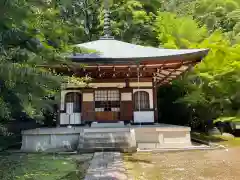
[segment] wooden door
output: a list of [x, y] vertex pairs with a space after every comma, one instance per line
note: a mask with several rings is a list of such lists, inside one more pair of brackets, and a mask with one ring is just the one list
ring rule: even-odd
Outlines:
[[119, 119], [119, 112], [112, 112], [108, 111], [110, 112], [96, 112], [96, 121], [118, 121]]
[[118, 90], [96, 90], [95, 93], [95, 113], [96, 121], [119, 121], [120, 117], [120, 95]]

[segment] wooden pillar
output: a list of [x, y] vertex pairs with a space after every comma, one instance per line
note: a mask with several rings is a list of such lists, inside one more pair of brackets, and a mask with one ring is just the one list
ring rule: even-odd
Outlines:
[[60, 114], [61, 110], [60, 112], [60, 106], [58, 105], [56, 105], [57, 110], [56, 111], [57, 115], [56, 116], [56, 127], [60, 127]]
[[153, 99], [154, 103], [153, 101], [154, 107], [154, 122], [157, 123], [158, 121], [158, 106], [157, 108], [158, 104], [157, 97], [158, 87], [155, 79], [153, 77]]
[[123, 88], [121, 89], [120, 90], [120, 120], [123, 121], [129, 121], [133, 120], [133, 103], [132, 92], [132, 88]]
[[84, 122], [87, 121], [94, 121], [95, 119], [95, 112], [94, 95], [94, 89], [84, 89], [82, 92], [82, 119]]

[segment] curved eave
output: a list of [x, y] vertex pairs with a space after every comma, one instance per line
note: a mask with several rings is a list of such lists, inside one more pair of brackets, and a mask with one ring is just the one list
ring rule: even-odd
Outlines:
[[121, 57], [105, 57], [100, 55], [94, 54], [88, 56], [86, 55], [82, 55], [70, 56], [66, 57], [68, 58], [73, 62], [87, 64], [126, 64], [139, 63], [144, 64], [148, 62], [149, 64], [149, 62], [159, 64], [157, 63], [161, 63], [164, 61], [185, 61], [189, 60], [196, 61], [200, 61], [208, 54], [209, 50], [210, 49], [201, 49], [201, 50], [189, 53], [178, 54], [172, 55], [158, 56], [138, 57], [139, 56], [133, 57], [127, 57], [129, 58]]

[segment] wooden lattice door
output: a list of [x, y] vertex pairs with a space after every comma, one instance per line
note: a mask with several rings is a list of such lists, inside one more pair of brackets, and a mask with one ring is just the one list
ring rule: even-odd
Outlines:
[[96, 90], [95, 93], [95, 105], [96, 121], [117, 121], [119, 120], [120, 108], [120, 95], [118, 90]]

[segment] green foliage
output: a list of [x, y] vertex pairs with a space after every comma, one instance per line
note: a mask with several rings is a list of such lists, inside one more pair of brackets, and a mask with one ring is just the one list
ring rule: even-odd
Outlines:
[[[113, 1], [113, 3], [111, 7], [110, 6], [111, 16], [113, 17], [111, 22], [113, 35], [118, 39], [129, 42], [146, 45], [151, 45], [155, 46], [157, 45], [157, 41], [155, 32], [152, 29], [153, 22], [155, 18], [155, 14], [153, 12], [149, 12], [149, 9], [153, 9], [152, 5], [149, 4], [148, 1], [126, 0], [122, 0], [120, 1]], [[103, 21], [101, 21], [100, 28], [103, 28]], [[101, 12], [101, 17], [103, 17], [103, 15]]]
[[239, 70], [240, 60], [239, 62], [240, 57], [238, 53], [239, 51], [239, 45], [232, 46], [229, 40], [224, 36], [222, 32], [216, 31], [208, 37], [198, 44], [192, 43], [190, 47], [193, 48], [210, 48], [211, 50], [208, 55], [203, 62], [196, 66], [196, 68], [187, 76], [176, 82], [185, 89], [185, 95], [176, 100], [177, 103], [182, 103], [182, 106], [188, 106], [188, 111], [186, 112], [192, 115], [189, 117], [192, 123], [197, 121], [198, 125], [203, 124], [207, 124], [208, 122], [221, 116], [237, 116], [239, 112], [239, 88], [240, 86], [239, 81], [240, 77]]
[[[133, 43], [158, 47], [173, 48], [209, 48], [209, 55], [189, 73], [176, 81], [172, 87], [165, 87], [170, 91], [164, 91], [165, 95], [169, 98], [168, 109], [176, 108], [183, 112], [182, 117], [186, 119], [182, 124], [198, 121], [200, 124], [222, 116], [235, 116], [239, 115], [240, 99], [240, 73], [240, 2], [236, 0], [175, 0], [171, 1], [147, 0], [110, 0], [109, 5], [111, 13], [111, 26], [112, 34], [117, 39]], [[0, 2], [0, 84], [1, 88], [0, 95], [0, 121], [10, 120], [25, 116], [39, 120], [43, 120], [45, 113], [53, 110], [52, 104], [58, 103], [58, 96], [61, 82], [81, 83], [90, 80], [82, 78], [60, 76], [39, 66], [43, 64], [70, 64], [67, 60], [63, 58], [63, 53], [76, 52], [88, 52], [88, 50], [76, 49], [70, 45], [98, 39], [103, 33], [103, 0], [72, 0], [46, 1], [6, 0]], [[161, 102], [163, 107], [167, 102], [167, 98]], [[175, 98], [171, 98], [168, 92], [175, 94]], [[161, 112], [163, 118], [163, 114], [172, 114]]]
[[198, 43], [208, 36], [207, 30], [204, 26], [199, 28], [198, 24], [190, 17], [182, 17], [176, 18], [178, 17], [174, 14], [167, 12], [159, 12], [155, 23], [155, 30], [158, 34], [158, 38], [162, 45], [167, 48], [188, 48], [191, 44], [192, 43]]
[[49, 65], [59, 63], [70, 64], [65, 58], [63, 58], [62, 53], [67, 53], [80, 50], [69, 46], [74, 42], [76, 35], [83, 36], [83, 26], [75, 27], [73, 21], [65, 21], [61, 14], [62, 4], [51, 1], [30, 1], [20, 0], [6, 1], [0, 2], [0, 62], [0, 123], [9, 120], [18, 120], [26, 118], [31, 118], [41, 122], [44, 118], [44, 112], [48, 111], [53, 113], [53, 105], [59, 102], [59, 91], [61, 82], [67, 81], [69, 77], [60, 76], [55, 73], [41, 67], [44, 63]]
[[224, 117], [216, 118], [218, 119], [214, 120], [214, 123], [219, 122], [240, 122], [240, 118], [238, 117], [234, 117], [236, 116], [232, 117]]
[[[188, 121], [192, 126], [196, 126], [203, 128], [212, 120], [222, 116], [226, 116], [237, 117], [240, 111], [239, 86], [240, 73], [239, 37], [239, 18], [238, 13], [240, 4], [236, 1], [222, 1], [198, 0], [189, 2], [181, 2], [175, 1], [174, 7], [179, 7], [178, 12], [168, 7], [170, 3], [165, 3], [165, 10], [170, 12], [159, 12], [154, 27], [158, 35], [159, 44], [168, 48], [206, 48], [210, 49], [208, 56], [198, 65], [192, 71], [175, 82], [178, 88], [174, 85], [170, 87], [160, 87], [161, 92], [167, 88], [166, 94], [162, 98], [160, 94], [160, 102], [167, 97], [182, 91], [182, 95], [172, 99], [168, 99], [170, 103], [166, 102], [160, 105], [164, 112], [160, 112], [162, 119], [171, 119], [176, 122], [181, 117], [178, 113], [183, 112], [186, 116], [188, 120], [181, 120], [178, 124]], [[193, 11], [184, 12], [179, 9], [192, 5]], [[166, 115], [167, 109], [176, 109], [175, 117], [171, 111]], [[175, 107], [178, 103], [178, 108]]]

